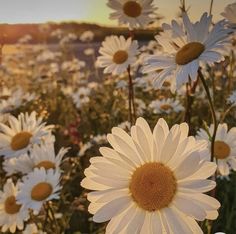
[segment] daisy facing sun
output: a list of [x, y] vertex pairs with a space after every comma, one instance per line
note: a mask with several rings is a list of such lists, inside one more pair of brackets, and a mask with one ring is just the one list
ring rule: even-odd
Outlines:
[[52, 169], [46, 171], [44, 168], [35, 168], [33, 172], [30, 172], [27, 176], [23, 177], [23, 181], [19, 184], [19, 192], [16, 197], [17, 201], [21, 204], [25, 206], [27, 208], [32, 209], [35, 215], [37, 215], [41, 209], [44, 203], [53, 199], [58, 199], [59, 197], [58, 193], [61, 188], [59, 184], [60, 180], [60, 174], [57, 169], [56, 172]]
[[189, 78], [193, 81], [197, 80], [198, 70], [201, 63], [214, 64], [212, 63], [221, 61], [225, 58], [219, 51], [223, 49], [231, 30], [225, 28], [225, 22], [221, 21], [217, 23], [210, 29], [212, 20], [212, 16], [207, 16], [207, 13], [204, 13], [199, 22], [191, 23], [187, 14], [183, 14], [183, 25], [181, 25], [174, 20], [173, 20], [171, 25], [163, 24], [163, 30], [165, 31], [155, 37], [162, 47], [164, 51], [164, 55], [152, 55], [146, 56], [145, 62], [146, 64], [143, 69], [143, 73], [155, 73], [153, 83], [156, 88], [160, 88], [168, 77], [171, 77], [176, 80], [176, 88], [178, 89], [182, 85], [188, 82]]
[[110, 234], [117, 233], [140, 233], [144, 234], [159, 233], [180, 233], [185, 234], [196, 233], [203, 233], [195, 220], [201, 221], [205, 219], [216, 219], [218, 215], [217, 210], [220, 206], [219, 202], [215, 199], [203, 193], [212, 190], [215, 186], [215, 182], [206, 179], [213, 174], [216, 169], [216, 164], [211, 162], [201, 161], [200, 156], [202, 152], [207, 146], [205, 141], [198, 142], [192, 137], [188, 137], [188, 128], [187, 124], [175, 125], [169, 130], [165, 120], [159, 119], [152, 133], [147, 123], [143, 118], [138, 118], [136, 123], [131, 129], [131, 137], [124, 130], [117, 128], [112, 128], [112, 134], [108, 134], [107, 138], [113, 149], [105, 147], [99, 148], [103, 157], [95, 157], [90, 159], [91, 165], [85, 171], [85, 177], [81, 183], [84, 188], [97, 191], [88, 193], [88, 199], [91, 203], [89, 206], [89, 212], [94, 214], [93, 219], [96, 222], [104, 222], [110, 220], [105, 231]]
[[26, 113], [26, 114], [21, 113], [17, 118], [11, 115], [8, 117], [9, 126], [0, 122], [0, 154], [7, 158], [16, 157], [21, 155], [25, 153], [35, 144], [39, 144], [44, 136], [48, 135], [52, 126], [46, 126], [45, 127], [46, 123], [42, 123], [42, 118], [36, 118], [36, 112], [32, 112], [31, 114]]
[[105, 73], [111, 73], [114, 75], [119, 75], [126, 71], [129, 65], [130, 65], [136, 62], [136, 56], [138, 52], [138, 45], [137, 41], [132, 41], [131, 37], [126, 40], [123, 36], [117, 37], [119, 36], [109, 36], [111, 37], [106, 37], [105, 41], [102, 43], [102, 47], [99, 49], [99, 53], [102, 55], [98, 57], [97, 62], [97, 63], [99, 67], [105, 67], [104, 72]]
[[155, 12], [157, 8], [153, 5], [153, 0], [109, 0], [107, 4], [107, 6], [114, 10], [114, 12], [110, 14], [110, 19], [117, 19], [119, 24], [119, 25], [124, 24], [128, 25], [130, 29], [138, 28], [147, 26], [150, 22], [152, 22], [155, 18], [156, 17]]
[[[217, 129], [216, 136], [214, 144], [214, 155], [215, 161], [217, 158], [217, 162], [218, 170], [221, 175], [226, 176], [230, 174], [230, 170], [236, 171], [236, 140], [235, 142], [236, 136], [236, 128], [234, 127], [229, 130], [228, 131], [228, 127], [226, 123], [222, 124], [219, 124]], [[204, 159], [209, 161], [211, 157], [211, 142], [208, 134], [204, 129], [200, 129], [197, 134], [197, 139], [204, 140], [208, 141], [208, 150], [206, 156], [205, 154], [203, 159]], [[211, 125], [208, 131], [212, 136], [213, 130], [213, 125]]]

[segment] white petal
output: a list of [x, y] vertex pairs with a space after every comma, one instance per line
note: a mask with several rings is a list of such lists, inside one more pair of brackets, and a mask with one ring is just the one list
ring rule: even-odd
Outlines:
[[127, 208], [128, 206], [132, 201], [127, 197], [124, 197], [116, 199], [109, 203], [105, 204], [102, 208], [97, 211], [93, 217], [93, 219], [94, 221], [99, 223], [104, 222], [111, 219], [113, 217], [117, 215]]

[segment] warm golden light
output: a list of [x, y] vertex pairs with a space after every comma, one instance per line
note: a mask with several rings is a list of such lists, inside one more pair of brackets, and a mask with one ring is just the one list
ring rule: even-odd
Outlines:
[[[1, 16], [0, 23], [8, 23], [12, 24], [19, 23], [39, 23], [52, 21], [56, 22], [67, 21], [79, 21], [103, 24], [108, 25], [117, 25], [116, 21], [110, 20], [109, 17], [111, 10], [106, 6], [107, 0], [91, 0], [87, 1], [81, 0], [43, 0], [39, 1], [25, 0], [18, 1], [12, 0], [4, 1], [6, 0], [0, 0], [0, 14]], [[161, 16], [163, 11], [165, 14], [165, 21], [168, 22], [177, 15], [177, 10], [179, 5], [179, 1], [172, 1], [158, 0], [154, 0], [155, 3], [158, 7], [158, 11]], [[195, 0], [189, 0], [187, 5], [191, 6], [189, 12], [193, 19], [197, 19], [205, 10], [205, 0], [193, 1]], [[220, 14], [226, 5], [230, 3], [234, 2], [234, 0], [226, 0], [222, 1], [215, 1], [214, 4], [214, 10], [213, 8], [214, 17], [221, 18]]]

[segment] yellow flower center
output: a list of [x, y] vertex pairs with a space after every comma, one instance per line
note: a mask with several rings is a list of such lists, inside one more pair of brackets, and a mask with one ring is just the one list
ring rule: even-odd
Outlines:
[[31, 198], [34, 200], [38, 201], [42, 201], [49, 197], [52, 193], [53, 189], [51, 185], [52, 184], [50, 184], [46, 182], [42, 182], [38, 184], [33, 187], [31, 193]]
[[116, 52], [113, 56], [113, 62], [117, 64], [121, 64], [125, 62], [126, 62], [126, 61], [128, 58], [128, 54], [127, 52], [123, 50], [120, 50]]
[[2, 95], [0, 98], [1, 99], [6, 100], [11, 97], [8, 95]]
[[168, 104], [164, 104], [160, 106], [161, 109], [165, 111], [172, 109], [172, 106]]
[[183, 65], [187, 64], [196, 59], [200, 56], [205, 49], [205, 46], [202, 44], [198, 42], [191, 42], [185, 45], [178, 51], [176, 55], [175, 60], [178, 65]]
[[12, 139], [11, 144], [12, 151], [13, 150], [15, 151], [20, 150], [28, 146], [30, 142], [30, 138], [32, 137], [32, 134], [28, 132], [23, 132], [25, 131], [17, 133]]
[[172, 84], [168, 81], [164, 81], [163, 86], [164, 87], [170, 87], [171, 85]]
[[17, 204], [16, 201], [15, 196], [9, 196], [5, 201], [4, 205], [5, 209], [5, 211], [7, 214], [11, 214], [12, 215], [18, 213], [21, 207], [21, 205]]
[[42, 167], [46, 169], [47, 170], [51, 169], [55, 169], [55, 163], [54, 163], [50, 161], [44, 160], [46, 161], [42, 161], [36, 165], [35, 166], [34, 168], [41, 168]]
[[130, 186], [130, 191], [132, 195], [133, 200], [138, 204], [138, 206], [145, 210], [150, 212], [158, 210], [168, 206], [172, 201], [176, 193], [177, 188], [177, 184], [176, 179], [172, 171], [167, 167], [161, 163], [154, 162], [152, 163], [147, 163], [143, 165], [136, 169], [132, 176]]
[[135, 18], [141, 15], [142, 11], [142, 8], [140, 4], [135, 1], [130, 1], [126, 2], [123, 6], [123, 12], [129, 17]]
[[215, 141], [214, 146], [214, 154], [217, 159], [224, 159], [228, 157], [230, 153], [230, 149], [229, 145], [222, 141]]

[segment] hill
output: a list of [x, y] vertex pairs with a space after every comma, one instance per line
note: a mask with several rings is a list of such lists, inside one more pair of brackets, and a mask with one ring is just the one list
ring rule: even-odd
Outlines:
[[[115, 27], [107, 27], [94, 24], [82, 23], [70, 22], [63, 23], [57, 24], [59, 23], [35, 24], [0, 24], [0, 40], [6, 44], [12, 44], [16, 43], [19, 39], [28, 34], [32, 36], [32, 40], [31, 43], [38, 43], [47, 41], [47, 43], [55, 43], [55, 38], [50, 37], [51, 32], [57, 29], [61, 29], [66, 33], [73, 33], [79, 36], [85, 31], [89, 30], [93, 32], [95, 36], [94, 40], [99, 41], [103, 40], [107, 36], [112, 34], [115, 35], [121, 35], [129, 36], [129, 32], [127, 28]], [[161, 29], [157, 28], [153, 28], [151, 29], [135, 31], [135, 37], [141, 40], [149, 39], [153, 39], [153, 35], [154, 35]]]

